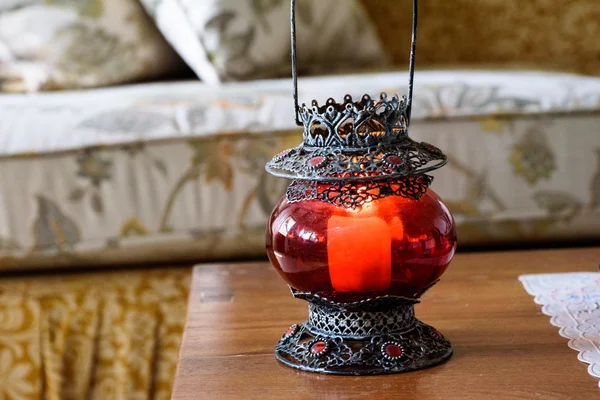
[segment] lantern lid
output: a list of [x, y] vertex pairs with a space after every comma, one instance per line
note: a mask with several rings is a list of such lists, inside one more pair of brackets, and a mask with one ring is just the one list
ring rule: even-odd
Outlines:
[[310, 108], [305, 103], [299, 109], [299, 116], [304, 127], [303, 142], [298, 147], [282, 151], [266, 165], [266, 170], [273, 175], [289, 179], [333, 182], [338, 181], [350, 181], [396, 179], [420, 175], [444, 166], [447, 162], [447, 158], [440, 149], [427, 143], [417, 143], [408, 136], [408, 125], [409, 117], [406, 97], [393, 96], [390, 100], [384, 92], [377, 101], [365, 94], [359, 101], [353, 101], [352, 96], [346, 95], [342, 104], [330, 98], [322, 107], [314, 99]]

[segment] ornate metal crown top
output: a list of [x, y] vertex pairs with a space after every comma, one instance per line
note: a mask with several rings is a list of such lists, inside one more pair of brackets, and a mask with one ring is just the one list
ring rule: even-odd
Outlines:
[[426, 143], [418, 143], [411, 140], [408, 135], [406, 99], [395, 96], [389, 101], [386, 94], [382, 93], [379, 101], [374, 101], [367, 94], [358, 102], [353, 102], [352, 97], [347, 95], [343, 104], [330, 99], [321, 108], [315, 100], [310, 108], [304, 105], [298, 110], [304, 126], [303, 142], [299, 147], [286, 150], [274, 157], [267, 165], [267, 171], [277, 176], [298, 180], [306, 180], [332, 182], [403, 178], [422, 174], [441, 167], [447, 163], [446, 156], [436, 147]]
[[407, 138], [407, 113], [406, 98], [399, 99], [397, 95], [388, 101], [387, 94], [382, 93], [379, 102], [372, 100], [370, 96], [364, 95], [359, 102], [353, 102], [351, 95], [346, 95], [343, 103], [338, 103], [331, 97], [324, 106], [319, 107], [318, 102], [314, 99], [310, 108], [303, 104], [300, 110], [300, 115], [304, 125], [304, 139], [303, 143], [305, 147], [340, 147], [346, 150], [358, 149], [396, 142], [400, 143]]

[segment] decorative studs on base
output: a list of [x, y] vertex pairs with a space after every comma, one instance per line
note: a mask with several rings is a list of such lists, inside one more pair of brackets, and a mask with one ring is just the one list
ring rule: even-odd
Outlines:
[[[340, 375], [373, 375], [406, 372], [429, 367], [447, 360], [452, 355], [452, 345], [437, 330], [416, 319], [413, 312], [413, 305], [405, 305], [382, 312], [382, 310], [362, 312], [332, 309], [328, 307], [311, 303], [309, 320], [299, 326], [294, 325], [288, 329], [276, 347], [275, 353], [278, 360], [291, 367], [306, 371]], [[350, 325], [343, 321], [351, 321], [357, 332], [343, 331], [347, 334], [340, 334], [340, 320], [346, 328]], [[334, 320], [336, 326], [331, 329], [322, 329]], [[378, 327], [377, 331], [363, 329], [365, 325]], [[399, 315], [405, 316], [405, 321], [396, 321]], [[390, 326], [382, 325], [382, 321], [392, 321]], [[396, 316], [390, 319], [381, 316], [386, 314]], [[404, 329], [396, 330], [402, 325]]]

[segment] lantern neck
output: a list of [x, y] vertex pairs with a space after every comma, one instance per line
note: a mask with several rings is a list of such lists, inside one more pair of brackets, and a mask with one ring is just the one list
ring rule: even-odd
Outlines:
[[333, 335], [346, 338], [353, 338], [357, 339], [379, 335], [392, 334], [401, 334], [414, 328], [416, 322], [413, 304], [407, 304], [385, 311], [355, 311], [341, 310], [314, 303], [309, 303], [309, 315], [307, 323], [307, 327], [313, 334], [318, 335], [329, 336]]

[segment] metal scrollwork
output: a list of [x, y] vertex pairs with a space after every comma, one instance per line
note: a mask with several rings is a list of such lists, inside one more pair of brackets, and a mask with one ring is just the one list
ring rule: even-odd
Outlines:
[[[404, 372], [422, 368], [439, 363], [449, 358], [452, 353], [452, 346], [438, 331], [415, 318], [414, 313], [414, 303], [400, 299], [373, 299], [375, 309], [386, 306], [378, 311], [345, 310], [339, 303], [328, 304], [326, 299], [316, 299], [310, 303], [308, 320], [299, 326], [292, 326], [283, 336], [276, 348], [276, 356], [282, 362], [292, 367], [308, 371], [344, 375], [360, 375]], [[363, 308], [369, 309], [369, 299]]]
[[362, 183], [348, 182], [331, 182], [319, 183], [315, 181], [294, 181], [288, 188], [286, 195], [289, 202], [295, 202], [313, 200], [318, 200], [336, 205], [344, 208], [355, 209], [378, 199], [390, 196], [399, 196], [414, 200], [419, 200], [425, 193], [433, 180], [433, 177], [426, 175], [421, 175], [398, 179], [383, 181], [374, 181]]
[[352, 102], [352, 97], [347, 97], [345, 103], [339, 104], [331, 99], [322, 108], [315, 102], [312, 108], [303, 106], [301, 112], [305, 126], [303, 143], [299, 146], [285, 151], [274, 157], [267, 165], [267, 171], [277, 176], [299, 180], [332, 181], [359, 181], [400, 178], [418, 175], [437, 169], [446, 164], [448, 158], [436, 147], [426, 143], [418, 143], [408, 138], [406, 120], [406, 102], [395, 97], [389, 101], [386, 95], [382, 94], [381, 100], [377, 103], [366, 96], [359, 102]]

